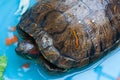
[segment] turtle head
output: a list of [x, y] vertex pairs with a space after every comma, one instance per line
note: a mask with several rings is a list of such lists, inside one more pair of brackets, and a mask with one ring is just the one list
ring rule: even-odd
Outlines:
[[19, 42], [16, 49], [14, 50], [18, 53], [17, 54], [25, 58], [30, 59], [35, 59], [39, 57], [39, 51], [36, 46], [35, 44], [28, 40], [24, 40], [20, 42]]

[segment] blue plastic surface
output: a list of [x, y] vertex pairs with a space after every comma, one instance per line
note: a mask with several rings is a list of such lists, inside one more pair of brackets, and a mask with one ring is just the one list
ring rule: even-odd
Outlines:
[[[15, 26], [16, 26], [19, 21], [20, 15], [17, 15], [13, 14], [17, 11], [20, 1], [18, 0], [7, 0], [9, 1], [4, 0], [0, 0], [0, 55], [6, 55], [8, 60], [8, 64], [3, 77], [3, 80], [120, 80], [120, 47], [117, 48], [111, 52], [103, 58], [94, 64], [90, 66], [85, 69], [75, 69], [65, 73], [57, 74], [51, 74], [47, 72], [45, 72], [44, 68], [43, 68], [39, 66], [34, 62], [29, 60], [26, 60], [20, 57], [16, 54], [14, 49], [15, 49], [17, 43], [14, 43], [14, 44], [10, 46], [6, 46], [5, 43], [5, 39], [13, 35], [17, 35], [17, 32], [10, 32], [9, 29], [10, 27]], [[27, 63], [31, 64], [29, 68], [25, 70], [22, 66], [23, 65]], [[36, 1], [34, 0], [30, 0], [29, 9]]]

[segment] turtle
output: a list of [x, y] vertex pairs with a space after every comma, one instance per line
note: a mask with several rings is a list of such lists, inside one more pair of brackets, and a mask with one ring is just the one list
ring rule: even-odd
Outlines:
[[29, 9], [23, 14], [19, 22], [16, 27], [17, 29], [18, 34], [22, 37], [22, 40], [18, 42], [18, 44], [15, 50], [17, 54], [25, 58], [29, 59], [33, 59], [43, 63], [43, 64], [40, 65], [44, 65], [48, 70], [53, 71], [66, 71], [72, 68], [76, 68], [78, 67], [80, 68], [89, 64], [96, 61], [96, 60], [105, 55], [107, 51], [111, 51], [114, 45], [118, 47], [120, 42], [120, 0], [40, 0], [40, 1], [36, 3]]

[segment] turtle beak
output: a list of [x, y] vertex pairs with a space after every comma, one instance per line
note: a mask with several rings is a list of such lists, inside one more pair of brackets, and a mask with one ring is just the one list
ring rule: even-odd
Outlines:
[[25, 51], [22, 51], [18, 46], [15, 50], [18, 55], [26, 59], [29, 59], [27, 55], [28, 54], [23, 52]]
[[18, 46], [15, 50], [17, 54], [21, 56], [25, 55], [22, 50], [21, 50]]
[[22, 56], [22, 57], [26, 55], [25, 51], [24, 50], [23, 46], [20, 46], [21, 42], [20, 44], [19, 42], [15, 50], [18, 55]]
[[15, 50], [17, 53], [21, 53], [23, 51], [19, 50], [21, 49], [17, 47]]

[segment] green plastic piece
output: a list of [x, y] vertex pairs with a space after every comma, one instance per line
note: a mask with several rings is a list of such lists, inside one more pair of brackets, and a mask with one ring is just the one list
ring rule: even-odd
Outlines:
[[3, 74], [5, 69], [7, 65], [7, 60], [6, 56], [0, 56], [0, 80], [2, 80]]

